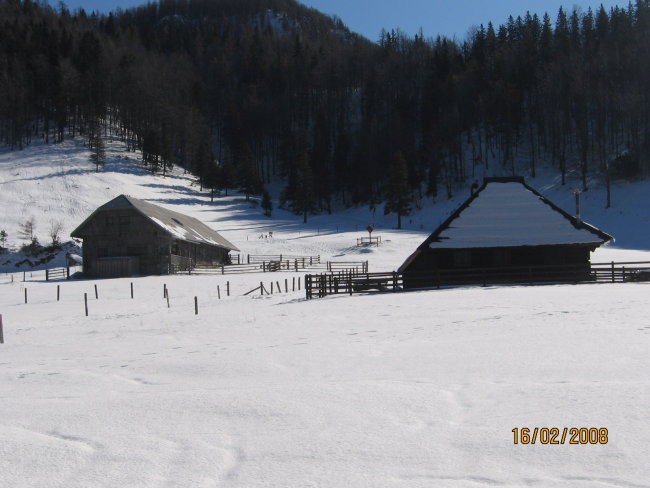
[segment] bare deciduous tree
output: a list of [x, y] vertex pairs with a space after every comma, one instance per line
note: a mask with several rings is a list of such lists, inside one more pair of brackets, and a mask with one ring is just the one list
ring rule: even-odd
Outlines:
[[52, 220], [50, 222], [49, 235], [51, 239], [51, 245], [56, 248], [60, 247], [61, 242], [60, 241], [60, 235], [63, 229], [63, 225], [60, 221]]
[[21, 224], [18, 232], [18, 236], [22, 239], [28, 241], [34, 242], [35, 238], [35, 233], [36, 225], [34, 217], [30, 216], [23, 224]]

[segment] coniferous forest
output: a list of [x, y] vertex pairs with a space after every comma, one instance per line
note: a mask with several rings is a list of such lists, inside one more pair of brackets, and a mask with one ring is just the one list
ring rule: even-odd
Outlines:
[[384, 31], [376, 43], [350, 32], [342, 22], [291, 0], [167, 0], [102, 16], [28, 0], [0, 0], [0, 142], [16, 150], [37, 140], [52, 144], [81, 135], [91, 146], [109, 131], [119, 136], [131, 150], [140, 149], [148, 169], [163, 174], [176, 164], [196, 174], [205, 189], [238, 189], [247, 194], [263, 194], [268, 183], [282, 181], [281, 205], [301, 214], [331, 211], [333, 204], [345, 205], [385, 203], [386, 210], [406, 214], [425, 197], [447, 198], [477, 173], [524, 174], [534, 178], [539, 165], [551, 166], [565, 183], [569, 177], [587, 189], [594, 180], [609, 186], [611, 179], [639, 177], [649, 170], [650, 157], [650, 0], [638, 0], [623, 8], [551, 13], [506, 19], [505, 24], [479, 26], [463, 41]]

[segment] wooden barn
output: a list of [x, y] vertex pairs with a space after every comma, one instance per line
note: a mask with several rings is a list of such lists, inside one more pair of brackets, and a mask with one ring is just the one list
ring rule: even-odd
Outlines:
[[399, 269], [403, 276], [405, 288], [425, 287], [450, 284], [540, 282], [571, 282], [588, 280], [590, 275], [590, 253], [612, 237], [564, 211], [526, 184], [522, 177], [506, 178], [486, 178], [482, 186], [424, 241]]
[[136, 275], [166, 274], [182, 269], [190, 269], [197, 265], [215, 266], [229, 263], [229, 251], [238, 249], [217, 232], [196, 219], [126, 195], [120, 195], [97, 209], [78, 227], [71, 233], [72, 237], [83, 239], [83, 273], [90, 277], [112, 277]]

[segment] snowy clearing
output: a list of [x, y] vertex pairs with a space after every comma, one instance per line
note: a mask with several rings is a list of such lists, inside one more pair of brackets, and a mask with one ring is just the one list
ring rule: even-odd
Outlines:
[[[0, 301], [5, 343], [0, 346], [0, 487], [353, 487], [596, 486], [649, 487], [650, 423], [650, 284], [484, 287], [332, 297], [305, 302], [303, 290], [266, 296], [241, 296], [264, 281], [291, 282], [305, 273], [147, 277], [93, 281], [21, 282], [22, 274], [0, 276]], [[32, 211], [43, 231], [50, 218], [64, 219], [68, 233], [96, 207], [123, 192], [202, 219], [247, 253], [319, 253], [326, 259], [369, 260], [371, 270], [395, 270], [462, 198], [426, 209], [412, 218], [408, 231], [391, 230], [391, 215], [374, 221], [383, 242], [378, 248], [357, 248], [354, 244], [373, 215], [366, 207], [314, 218], [304, 227], [300, 218], [278, 210], [270, 220], [239, 195], [216, 199], [213, 205], [180, 171], [167, 178], [153, 177], [126, 160], [114, 144], [105, 172], [95, 174], [81, 149], [72, 144], [0, 154], [1, 225], [12, 231]], [[592, 261], [650, 261], [642, 225], [648, 207], [617, 207], [608, 213], [586, 205], [585, 219], [618, 237], [615, 227], [626, 229], [617, 242], [636, 251], [607, 247], [597, 250]], [[514, 427], [605, 427], [610, 431], [607, 445], [513, 445]], [[573, 198], [567, 188], [547, 190], [560, 204]], [[643, 195], [641, 183], [632, 185], [626, 196]], [[83, 293], [89, 295], [89, 317], [84, 314]], [[169, 288], [170, 309], [163, 297], [163, 283]], [[199, 314], [194, 315], [194, 296], [198, 298]], [[226, 282], [230, 282], [231, 297], [225, 297]], [[61, 301], [56, 301], [56, 286], [61, 286]], [[275, 238], [258, 238], [272, 230]]]

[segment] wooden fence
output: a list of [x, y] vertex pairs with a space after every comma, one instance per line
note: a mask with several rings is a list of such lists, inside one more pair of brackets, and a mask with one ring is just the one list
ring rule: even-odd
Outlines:
[[563, 266], [559, 265], [500, 268], [474, 268], [458, 270], [438, 270], [426, 272], [404, 274], [396, 272], [385, 272], [373, 273], [352, 271], [333, 273], [309, 274], [305, 275], [305, 290], [307, 299], [335, 294], [350, 294], [369, 291], [397, 291], [405, 289], [440, 288], [449, 286], [468, 285], [519, 284], [586, 283], [616, 283], [650, 281], [650, 262], [611, 262], [609, 263], [594, 263], [589, 266]]
[[246, 255], [241, 254], [231, 255], [231, 260], [232, 264], [258, 264], [267, 263], [273, 261], [297, 261], [303, 269], [308, 266], [312, 266], [320, 263], [320, 255], [293, 255], [289, 254], [269, 255], [254, 255], [250, 254]]
[[368, 272], [368, 262], [357, 262], [327, 261], [320, 264], [320, 256], [318, 256], [318, 264], [314, 258], [310, 261], [317, 264], [310, 265], [307, 258], [299, 259], [295, 258], [291, 259], [263, 261], [261, 263], [220, 265], [218, 266], [196, 266], [187, 272], [191, 274], [223, 274], [258, 273], [277, 272], [281, 271], [296, 272], [309, 268], [326, 270], [329, 272], [347, 271], [364, 272]]
[[58, 268], [51, 268], [45, 270], [46, 281], [58, 279], [70, 279], [70, 267], [60, 267]]
[[381, 241], [381, 236], [376, 236], [374, 237], [370, 236], [368, 237], [363, 237], [357, 238], [357, 247], [362, 246], [372, 246], [373, 244], [378, 247], [380, 245]]

